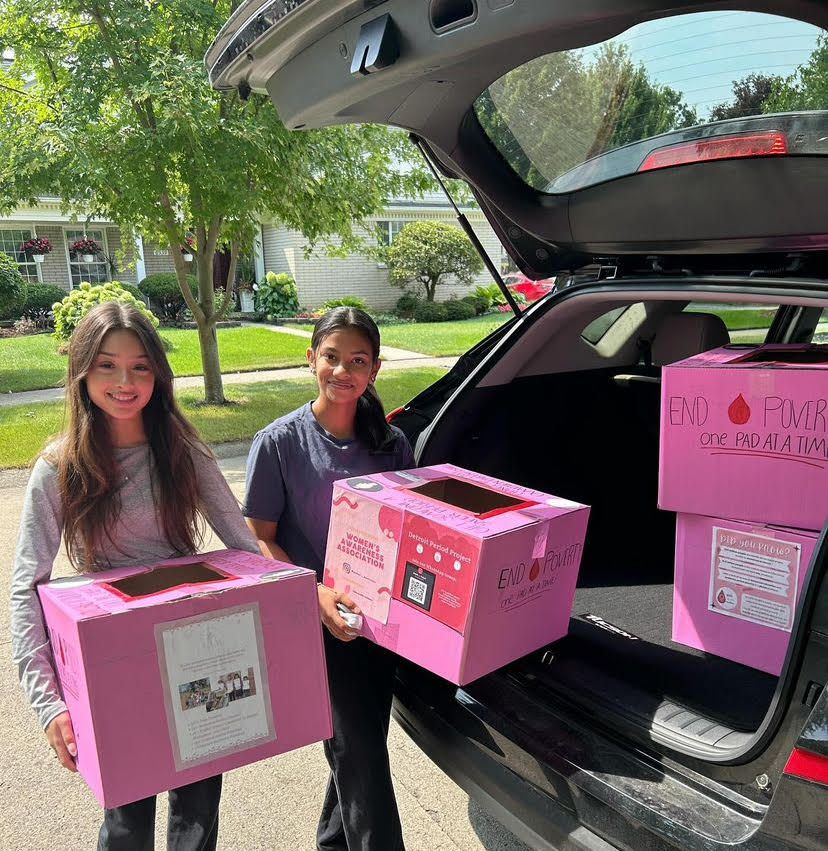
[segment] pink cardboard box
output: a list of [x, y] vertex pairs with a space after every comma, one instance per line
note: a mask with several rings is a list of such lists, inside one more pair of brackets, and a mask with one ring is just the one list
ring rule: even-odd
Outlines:
[[828, 346], [763, 346], [718, 348], [662, 368], [661, 451], [659, 477], [659, 507], [670, 510], [748, 520], [806, 529], [821, 529], [828, 514]]
[[589, 513], [589, 507], [447, 464], [400, 472], [389, 472], [335, 482], [325, 567], [325, 584], [348, 592], [364, 613], [363, 635], [457, 684], [467, 683], [566, 634]]
[[314, 572], [243, 552], [228, 550], [167, 561], [155, 566], [123, 568], [55, 580], [38, 587], [62, 692], [72, 718], [78, 746], [77, 768], [104, 807], [121, 805], [329, 737], [331, 718]]
[[677, 525], [673, 623], [673, 640], [776, 675], [781, 672], [790, 637], [797, 599], [802, 588], [817, 540], [818, 533], [687, 514], [677, 514]]

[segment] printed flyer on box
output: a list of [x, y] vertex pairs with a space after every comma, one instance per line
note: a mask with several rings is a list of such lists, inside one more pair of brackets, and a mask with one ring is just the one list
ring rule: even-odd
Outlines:
[[211, 612], [205, 615], [157, 624], [155, 630], [160, 671], [162, 677], [172, 748], [177, 771], [273, 739], [275, 734], [258, 604], [251, 604]]
[[334, 548], [328, 550], [325, 568], [335, 587], [349, 594], [365, 614], [382, 623], [387, 623], [401, 530], [402, 512], [368, 501], [359, 499], [341, 488], [335, 488], [329, 535], [329, 541], [334, 542]]
[[801, 549], [801, 544], [775, 538], [718, 527], [713, 527], [713, 537], [708, 609], [717, 613], [790, 632], [792, 628], [798, 583]]

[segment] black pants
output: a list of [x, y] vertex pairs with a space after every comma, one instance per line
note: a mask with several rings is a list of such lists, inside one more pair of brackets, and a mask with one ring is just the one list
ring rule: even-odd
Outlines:
[[340, 641], [323, 629], [324, 634], [333, 720], [333, 736], [323, 744], [331, 772], [317, 833], [318, 851], [404, 851], [400, 822], [391, 779], [387, 742], [396, 659], [393, 654], [362, 637], [348, 643]]
[[[169, 813], [167, 837], [167, 851], [215, 851], [217, 842], [219, 805], [223, 776], [218, 775], [169, 791]], [[119, 807], [104, 810], [104, 820], [99, 832], [98, 851], [154, 851], [156, 797], [153, 796]]]

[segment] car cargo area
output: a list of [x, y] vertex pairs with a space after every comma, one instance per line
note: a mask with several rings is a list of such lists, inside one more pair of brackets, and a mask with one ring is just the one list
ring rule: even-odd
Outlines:
[[656, 381], [627, 381], [618, 368], [520, 378], [502, 386], [475, 392], [485, 393], [487, 416], [470, 427], [450, 460], [459, 465], [591, 505], [592, 509], [568, 636], [545, 651], [526, 658], [509, 669], [510, 676], [532, 680], [533, 687], [588, 708], [603, 720], [669, 743], [676, 749], [715, 759], [715, 754], [743, 746], [758, 728], [770, 705], [778, 677], [671, 641], [675, 527], [675, 514], [657, 509], [660, 384]]

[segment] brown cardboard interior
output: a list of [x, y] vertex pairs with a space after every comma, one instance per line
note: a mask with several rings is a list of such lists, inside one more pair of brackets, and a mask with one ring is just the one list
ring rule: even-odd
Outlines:
[[226, 581], [230, 577], [205, 562], [192, 562], [183, 564], [156, 567], [151, 570], [106, 583], [110, 588], [127, 597], [140, 597], [165, 591], [178, 586], [220, 581]]
[[734, 363], [771, 363], [794, 364], [815, 364], [828, 363], [828, 348], [821, 347], [817, 348], [809, 347], [800, 349], [784, 349], [762, 348], [748, 354], [735, 360]]
[[479, 515], [494, 511], [501, 511], [521, 505], [525, 505], [525, 500], [505, 494], [468, 482], [452, 478], [443, 478], [430, 481], [410, 489], [411, 491], [471, 512]]

